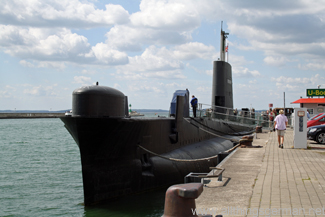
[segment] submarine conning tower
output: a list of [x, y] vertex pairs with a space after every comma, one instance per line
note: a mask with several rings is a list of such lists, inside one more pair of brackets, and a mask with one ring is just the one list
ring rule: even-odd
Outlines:
[[231, 65], [227, 62], [225, 61], [226, 39], [228, 34], [229, 36], [229, 33], [224, 33], [226, 32], [221, 29], [220, 52], [220, 58], [218, 61], [214, 61], [213, 64], [213, 73], [212, 96], [212, 106], [218, 106], [222, 107], [233, 108], [233, 99], [232, 76], [232, 72]]
[[97, 82], [97, 85], [89, 86], [85, 86], [77, 89], [73, 91], [72, 98], [72, 117], [103, 117], [118, 118], [122, 118], [126, 116], [126, 111], [127, 97], [123, 93], [116, 89], [105, 86], [99, 86]]

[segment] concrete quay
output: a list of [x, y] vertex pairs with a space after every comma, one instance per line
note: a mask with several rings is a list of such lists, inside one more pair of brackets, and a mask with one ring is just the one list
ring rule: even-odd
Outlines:
[[204, 191], [196, 201], [196, 209], [198, 214], [206, 214], [230, 216], [325, 216], [325, 145], [321, 145], [308, 140], [308, 149], [293, 149], [294, 144], [293, 129], [287, 129], [285, 136], [283, 149], [278, 148], [278, 144], [276, 132], [265, 132], [257, 134], [257, 138], [254, 137], [253, 146], [263, 146], [259, 148], [238, 148], [234, 154], [219, 167], [225, 168], [222, 182], [218, 182], [216, 178], [211, 179], [211, 182], [204, 187]]
[[58, 118], [63, 117], [66, 115], [63, 113], [0, 113], [0, 119], [14, 119], [37, 118]]

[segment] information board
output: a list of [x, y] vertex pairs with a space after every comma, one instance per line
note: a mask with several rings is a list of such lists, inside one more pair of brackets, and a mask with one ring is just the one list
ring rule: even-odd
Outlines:
[[306, 94], [308, 96], [325, 96], [325, 89], [307, 89]]

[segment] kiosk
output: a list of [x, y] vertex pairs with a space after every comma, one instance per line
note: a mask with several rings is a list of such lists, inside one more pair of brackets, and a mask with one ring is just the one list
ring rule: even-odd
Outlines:
[[307, 108], [295, 108], [294, 111], [294, 148], [299, 148], [306, 149], [307, 147]]

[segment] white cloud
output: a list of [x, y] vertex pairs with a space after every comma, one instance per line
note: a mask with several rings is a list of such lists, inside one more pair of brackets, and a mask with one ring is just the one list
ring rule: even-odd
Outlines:
[[229, 58], [230, 58], [232, 66], [240, 66], [248, 64], [252, 64], [254, 62], [250, 61], [246, 60], [247, 59], [243, 56], [231, 55], [233, 54], [231, 54]]
[[[119, 5], [106, 5], [96, 0], [73, 0], [69, 1], [53, 0], [46, 1], [36, 0], [2, 0], [0, 4], [0, 50], [18, 59], [20, 66], [38, 68], [55, 68], [67, 73], [65, 78], [79, 84], [88, 85], [93, 83], [89, 75], [95, 74], [102, 79], [109, 79], [109, 84], [123, 89], [130, 80], [138, 83], [132, 87], [140, 95], [139, 102], [143, 99], [151, 101], [156, 97], [168, 93], [169, 89], [189, 87], [199, 93], [209, 92], [204, 83], [188, 84], [193, 81], [204, 80], [212, 73], [212, 65], [206, 66], [206, 62], [217, 59], [219, 43], [220, 20], [224, 20], [223, 29], [230, 33], [229, 42], [233, 46], [229, 55], [233, 71], [234, 83], [246, 83], [247, 90], [241, 94], [250, 93], [252, 98], [260, 96], [259, 104], [264, 100], [260, 89], [272, 90], [265, 95], [280, 95], [286, 89], [294, 95], [299, 89], [325, 84], [323, 73], [325, 66], [323, 62], [325, 55], [325, 4], [321, 0], [311, 3], [307, 0], [285, 1], [277, 0], [266, 2], [255, 0], [249, 1], [171, 0], [142, 0], [139, 11], [136, 4], [128, 5], [132, 14]], [[23, 88], [26, 94], [51, 94], [51, 90], [37, 84]], [[9, 58], [3, 60], [4, 68], [13, 63]], [[1, 88], [0, 96], [8, 96], [9, 90]], [[274, 78], [263, 85], [264, 79], [271, 74]], [[126, 81], [121, 88], [119, 79]], [[43, 80], [46, 73], [38, 77]], [[117, 4], [128, 4], [122, 1]]]
[[102, 64], [113, 65], [120, 65], [127, 64], [128, 62], [128, 57], [126, 53], [113, 49], [108, 45], [103, 43], [98, 43], [96, 46], [92, 47], [92, 51], [84, 56], [89, 57], [87, 58], [95, 57], [98, 63]]
[[96, 9], [94, 5], [85, 1], [81, 2], [77, 0], [62, 1], [58, 0], [45, 1], [41, 0], [28, 0], [24, 1], [14, 0], [2, 0], [0, 3], [0, 20], [5, 20], [7, 24], [22, 26], [47, 27], [50, 26], [55, 27], [90, 28], [118, 24], [127, 23], [129, 20], [129, 14], [122, 6], [110, 4], [105, 5], [105, 10]]
[[309, 63], [305, 65], [303, 65], [299, 64], [298, 67], [299, 69], [306, 70], [325, 70], [325, 63], [321, 62], [323, 61], [321, 59], [320, 61], [316, 63], [317, 62], [313, 63]]
[[124, 78], [134, 79], [149, 78], [186, 78], [182, 74], [181, 70], [184, 66], [182, 62], [176, 59], [171, 51], [164, 47], [158, 48], [154, 46], [151, 46], [145, 50], [140, 56], [130, 57], [129, 59], [130, 61], [128, 65], [123, 66], [119, 66], [117, 72], [118, 75], [123, 75]]
[[83, 69], [81, 72], [81, 74], [87, 74], [91, 75], [96, 74], [96, 71], [92, 70]]
[[61, 70], [65, 68], [65, 66], [64, 62], [59, 62], [43, 61], [34, 61], [30, 62], [25, 60], [21, 60], [19, 63], [23, 66], [25, 67], [34, 68], [50, 68], [61, 69]]
[[31, 63], [26, 61], [27, 60], [22, 60], [19, 62], [22, 66], [31, 68], [35, 67], [35, 65]]
[[182, 60], [199, 59], [206, 59], [211, 60], [216, 59], [216, 53], [217, 53], [214, 47], [210, 45], [211, 46], [204, 45], [203, 43], [195, 42], [192, 42], [184, 44], [177, 46], [176, 45], [173, 49], [174, 56], [178, 59]]
[[165, 91], [163, 90], [158, 86], [150, 84], [149, 85], [145, 83], [140, 84], [142, 85], [134, 84], [128, 86], [128, 87], [130, 91], [135, 92], [145, 92], [147, 94], [151, 92], [156, 93], [164, 93]]
[[0, 46], [5, 47], [5, 52], [13, 56], [24, 58], [33, 58], [41, 60], [64, 60], [67, 58], [77, 58], [79, 54], [84, 53], [89, 50], [90, 45], [85, 37], [73, 33], [69, 30], [65, 29], [43, 29], [27, 28], [23, 28], [7, 25], [0, 25]]
[[271, 2], [263, 2], [258, 0], [244, 1], [223, 1], [219, 0], [215, 1], [205, 0], [201, 0], [199, 4], [194, 0], [190, 1], [191, 2], [197, 3], [196, 6], [197, 10], [201, 13], [199, 14], [211, 21], [220, 20], [224, 20], [231, 21], [238, 20], [242, 23], [260, 22], [265, 24], [264, 20], [269, 19], [269, 20], [275, 17], [281, 17], [299, 15], [312, 14], [316, 14], [319, 18], [323, 17], [322, 14], [325, 8], [322, 1], [315, 1], [311, 5], [309, 0], [305, 0], [287, 1], [275, 0]]
[[2, 91], [1, 89], [0, 91], [0, 98], [11, 98], [13, 96], [11, 92], [7, 90]]
[[322, 76], [318, 74], [315, 74], [317, 75], [311, 77], [311, 82], [314, 87], [318, 86], [316, 85], [321, 85], [323, 89], [324, 87], [325, 89], [325, 77], [324, 75]]
[[249, 70], [248, 68], [244, 67], [234, 67], [233, 70], [233, 76], [236, 77], [259, 77], [261, 74], [256, 70]]
[[142, 46], [147, 45], [155, 44], [156, 45], [181, 44], [191, 40], [191, 36], [188, 32], [184, 32], [180, 33], [176, 31], [172, 30], [154, 29], [141, 27], [117, 25], [110, 29], [110, 30], [106, 35], [107, 38], [106, 43], [112, 47], [124, 51], [142, 51]]
[[59, 62], [43, 61], [39, 61], [37, 67], [40, 68], [50, 68], [61, 69], [61, 70], [65, 68], [65, 63], [63, 62]]
[[195, 2], [185, 1], [146, 0], [142, 0], [140, 6], [140, 11], [135, 13], [130, 16], [130, 22], [126, 25], [115, 25], [106, 35], [107, 39], [106, 43], [120, 50], [127, 51], [140, 51], [143, 45], [148, 45], [153, 44], [157, 45], [182, 44], [192, 40], [191, 32], [200, 26], [201, 20], [200, 14], [198, 13]]
[[254, 27], [256, 26], [243, 25], [239, 23], [231, 22], [228, 23], [228, 28], [232, 34], [239, 35], [244, 38], [245, 38], [256, 41], [272, 41], [276, 39], [280, 39], [278, 37], [286, 37], [279, 33], [278, 34], [278, 35], [270, 33], [265, 30]]
[[16, 90], [17, 89], [9, 85], [6, 85], [6, 86], [2, 88], [2, 91], [0, 88], [0, 98], [10, 98], [14, 97], [14, 93]]
[[264, 58], [264, 62], [269, 65], [276, 66], [283, 66], [287, 63], [285, 62], [288, 62], [288, 59], [284, 57], [279, 57], [279, 58], [271, 56], [268, 56]]
[[196, 3], [188, 1], [172, 1], [150, 0], [142, 0], [140, 6], [140, 11], [131, 15], [131, 21], [134, 26], [139, 27], [143, 27], [155, 29], [163, 29], [172, 30], [180, 32], [185, 31], [191, 31], [196, 28], [200, 25], [200, 16], [196, 8]]
[[71, 33], [71, 31], [67, 29], [37, 29], [33, 28], [23, 29], [19, 27], [0, 25], [0, 37], [0, 46], [4, 48], [5, 52], [13, 56], [36, 61], [40, 63], [33, 63], [23, 60], [21, 64], [28, 67], [48, 67], [59, 68], [61, 69], [65, 67], [64, 62], [68, 62], [86, 64], [113, 65], [126, 64], [128, 61], [128, 57], [126, 53], [118, 51], [103, 43], [99, 43], [95, 46], [91, 47], [86, 38], [75, 33]]
[[137, 73], [131, 72], [119, 71], [115, 77], [119, 79], [134, 80], [138, 80], [153, 79], [151, 78], [158, 79], [185, 79], [186, 77], [187, 76], [183, 75], [183, 72], [179, 70], [170, 70], [172, 71], [167, 71], [149, 72], [143, 72]]
[[201, 94], [210, 94], [211, 92], [211, 87], [201, 86], [199, 87], [197, 87], [196, 90], [198, 92]]
[[84, 86], [91, 85], [92, 83], [91, 79], [90, 77], [82, 76], [74, 76], [74, 81], [72, 83], [82, 84], [82, 86]]
[[117, 89], [121, 87], [119, 84], [116, 83], [112, 86]]
[[295, 91], [300, 89], [301, 88], [297, 85], [288, 84], [280, 83], [277, 82], [276, 85], [278, 89], [290, 91]]
[[286, 83], [303, 84], [307, 84], [311, 82], [311, 79], [309, 78], [297, 78], [281, 76], [277, 78], [272, 77], [271, 79], [272, 81], [276, 81], [278, 83]]
[[292, 77], [281, 76], [277, 78], [272, 77], [270, 81], [275, 82], [276, 86], [280, 89], [282, 90], [295, 91], [299, 92], [304, 89], [311, 88], [317, 88], [317, 85], [325, 86], [325, 77], [318, 74], [314, 75], [313, 74], [310, 78], [306, 78]]
[[134, 65], [138, 66], [133, 70], [138, 71], [151, 71], [179, 69], [184, 67], [182, 63], [179, 60], [175, 59], [173, 53], [166, 48], [165, 47], [159, 48], [158, 48], [154, 46], [151, 46], [145, 50], [142, 54], [141, 56], [137, 56], [133, 58], [132, 59], [131, 63], [133, 68]]
[[[238, 39], [236, 39], [236, 49], [261, 51], [267, 56], [264, 60], [267, 64], [278, 67], [284, 66], [288, 62], [300, 60], [311, 61], [315, 59], [323, 60], [325, 56], [325, 48], [324, 44], [325, 36], [325, 4], [321, 1], [314, 1], [312, 5], [308, 0], [286, 1], [280, 1], [278, 0], [270, 2], [252, 1], [247, 2], [237, 1], [215, 1], [201, 0], [197, 7], [201, 17], [205, 17], [211, 20], [227, 20], [223, 27], [232, 35], [236, 35]], [[317, 70], [322, 69], [322, 64], [313, 63], [303, 67], [303, 69]]]
[[183, 84], [172, 82], [174, 83], [168, 83], [164, 85], [168, 88], [175, 89], [180, 87], [184, 85]]
[[[201, 43], [193, 42], [174, 47], [170, 50], [165, 47], [159, 48], [155, 46], [151, 46], [147, 48], [140, 56], [130, 57], [129, 58], [130, 61], [128, 65], [120, 66], [118, 68], [117, 74], [122, 75], [126, 78], [138, 79], [151, 77], [154, 78], [185, 78], [181, 71], [184, 67], [184, 63], [180, 60], [199, 59], [211, 59], [215, 51], [214, 47], [205, 45]], [[197, 71], [193, 66], [192, 68]]]
[[247, 67], [244, 66], [248, 64], [252, 65], [254, 63], [249, 61], [248, 61], [242, 56], [231, 55], [230, 57], [232, 65], [232, 69], [233, 77], [257, 77], [261, 76], [260, 72], [257, 70], [252, 70]]
[[55, 96], [58, 94], [54, 91], [54, 87], [58, 86], [55, 84], [51, 86], [46, 86], [40, 85], [36, 86], [26, 85], [31, 87], [23, 90], [23, 93], [28, 95], [39, 96]]
[[212, 76], [213, 74], [213, 70], [207, 70], [204, 72], [208, 75]]
[[316, 58], [320, 58], [318, 57], [324, 55], [325, 45], [325, 43], [320, 42], [316, 43], [306, 43], [299, 42], [293, 43], [289, 42], [285, 43], [267, 42], [268, 43], [258, 41], [256, 40], [252, 40], [251, 42], [254, 47], [259, 50], [263, 50], [266, 55], [273, 56], [277, 56], [277, 58], [289, 59], [288, 58], [288, 57], [293, 56], [303, 57], [305, 59], [310, 59], [310, 62], [311, 61]]

